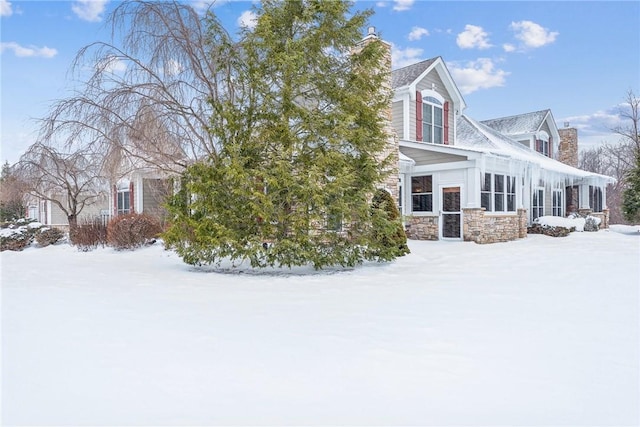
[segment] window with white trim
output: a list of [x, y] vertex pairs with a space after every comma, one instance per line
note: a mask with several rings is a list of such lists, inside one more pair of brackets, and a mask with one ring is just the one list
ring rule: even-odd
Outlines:
[[503, 174], [497, 174], [485, 173], [481, 185], [481, 206], [488, 212], [516, 212], [516, 200], [515, 177]]
[[550, 157], [551, 152], [550, 145], [550, 141], [547, 141], [539, 139], [535, 141], [535, 147], [537, 152], [544, 155], [545, 156]]
[[425, 96], [423, 99], [422, 133], [423, 141], [439, 144], [443, 144], [443, 104], [437, 99], [430, 96]]
[[127, 214], [131, 212], [130, 199], [131, 193], [128, 186], [125, 188], [118, 188], [117, 195], [117, 215]]
[[432, 175], [427, 175], [425, 176], [415, 176], [411, 178], [412, 204], [412, 212], [433, 212]]
[[532, 219], [535, 219], [539, 217], [544, 216], [544, 188], [539, 187], [533, 189], [532, 194]]
[[552, 215], [555, 216], [563, 216], [562, 211], [562, 190], [560, 189], [553, 189], [552, 194]]
[[589, 186], [589, 206], [593, 212], [603, 212], [603, 195], [602, 188], [594, 186]]

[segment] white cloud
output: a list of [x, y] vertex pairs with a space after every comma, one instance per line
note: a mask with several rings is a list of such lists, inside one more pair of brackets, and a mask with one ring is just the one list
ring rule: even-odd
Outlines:
[[473, 25], [467, 24], [464, 31], [458, 34], [456, 41], [458, 46], [463, 49], [469, 49], [473, 48], [482, 49], [487, 49], [493, 46], [489, 42], [488, 33], [484, 31], [482, 27]]
[[4, 52], [6, 50], [12, 50], [17, 57], [36, 57], [51, 58], [57, 55], [58, 51], [56, 49], [43, 46], [45, 47], [27, 46], [29, 47], [22, 46], [15, 42], [2, 42], [0, 45], [0, 52]]
[[96, 64], [96, 68], [100, 69], [104, 69], [107, 73], [121, 73], [126, 71], [127, 67], [126, 63], [120, 59], [115, 56], [111, 56], [106, 58], [100, 62]]
[[405, 66], [413, 64], [420, 61], [424, 52], [424, 50], [420, 48], [409, 48], [403, 49], [393, 44], [392, 45], [392, 69], [401, 68]]
[[479, 59], [462, 64], [454, 62], [447, 64], [453, 78], [462, 94], [466, 95], [481, 89], [504, 86], [507, 76], [511, 73], [496, 68], [492, 60], [488, 58], [479, 58]]
[[414, 41], [419, 40], [424, 36], [429, 36], [429, 31], [426, 29], [421, 27], [415, 26], [414, 26], [408, 36], [409, 41]]
[[257, 18], [256, 14], [252, 11], [248, 10], [243, 12], [240, 16], [237, 21], [238, 26], [242, 27], [246, 27], [250, 29], [254, 28], [257, 23]]
[[100, 22], [102, 19], [102, 14], [105, 10], [107, 4], [109, 0], [76, 0], [71, 7], [72, 10], [80, 19], [91, 22]]
[[411, 9], [415, 1], [416, 0], [394, 0], [394, 3], [393, 10], [398, 11], [405, 11]]
[[10, 2], [6, 0], [0, 0], [0, 16], [11, 16], [13, 12], [11, 2]]
[[379, 1], [377, 2], [376, 3], [376, 7], [382, 8], [387, 7], [387, 3], [384, 1]]
[[571, 127], [575, 127], [581, 131], [590, 132], [611, 132], [611, 129], [621, 126], [624, 122], [615, 108], [608, 111], [600, 110], [590, 114], [575, 116], [571, 116], [563, 119], [560, 123], [569, 122]]
[[516, 50], [516, 47], [512, 44], [506, 43], [502, 45], [505, 52], [512, 52]]
[[538, 48], [554, 42], [559, 34], [558, 32], [552, 32], [536, 23], [524, 20], [526, 21], [512, 22], [510, 26], [510, 29], [515, 32], [515, 37], [523, 43], [524, 47], [529, 48]]

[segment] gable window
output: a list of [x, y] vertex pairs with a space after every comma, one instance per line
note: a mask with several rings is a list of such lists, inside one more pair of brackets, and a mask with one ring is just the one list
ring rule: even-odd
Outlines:
[[603, 212], [603, 195], [602, 188], [593, 186], [589, 186], [589, 206], [593, 212]]
[[432, 175], [428, 175], [426, 176], [420, 176], [412, 177], [411, 181], [412, 201], [412, 211], [417, 212], [433, 212]]
[[535, 140], [535, 146], [534, 144], [535, 151], [547, 157], [552, 157], [552, 150], [553, 146], [552, 141], [552, 137], [547, 134], [546, 132], [542, 131], [537, 136]]
[[423, 100], [423, 117], [422, 128], [423, 141], [439, 144], [443, 144], [443, 112], [442, 103], [433, 97], [425, 97]]
[[416, 140], [426, 142], [438, 144], [448, 144], [449, 136], [448, 122], [449, 104], [440, 94], [433, 90], [425, 90], [416, 92]]
[[515, 203], [516, 199], [515, 178], [509, 175], [485, 173], [482, 180], [481, 191], [481, 206], [488, 212], [515, 212], [516, 208]]

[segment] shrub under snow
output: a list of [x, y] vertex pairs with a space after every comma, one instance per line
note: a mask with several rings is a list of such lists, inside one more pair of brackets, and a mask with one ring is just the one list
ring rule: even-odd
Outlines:
[[141, 214], [131, 213], [133, 214], [121, 215], [116, 217], [109, 222], [107, 229], [107, 243], [117, 249], [133, 249], [141, 246], [147, 243], [152, 239], [158, 236], [162, 231], [159, 221], [153, 217], [145, 214]]

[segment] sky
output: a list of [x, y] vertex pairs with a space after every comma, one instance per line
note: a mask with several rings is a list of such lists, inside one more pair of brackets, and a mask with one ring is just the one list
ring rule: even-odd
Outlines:
[[[382, 38], [392, 44], [393, 67], [397, 68], [438, 56], [443, 58], [468, 106], [464, 113], [478, 121], [549, 109], [560, 128], [567, 122], [578, 129], [581, 148], [589, 148], [605, 142], [618, 143], [620, 138], [610, 130], [622, 124], [618, 112], [628, 92], [640, 93], [640, 1], [451, 1], [383, 0], [355, 2], [355, 9], [372, 8], [375, 13], [369, 21]], [[0, 161], [16, 162], [27, 147], [37, 140], [38, 119], [45, 117], [56, 100], [68, 97], [79, 85], [68, 77], [73, 58], [82, 47], [97, 41], [110, 41], [111, 33], [104, 20], [119, 2], [105, 0], [52, 1], [0, 0]], [[236, 33], [242, 25], [251, 26], [254, 2], [218, 0], [213, 9], [230, 33]], [[199, 0], [185, 0], [203, 12], [211, 2]]]

